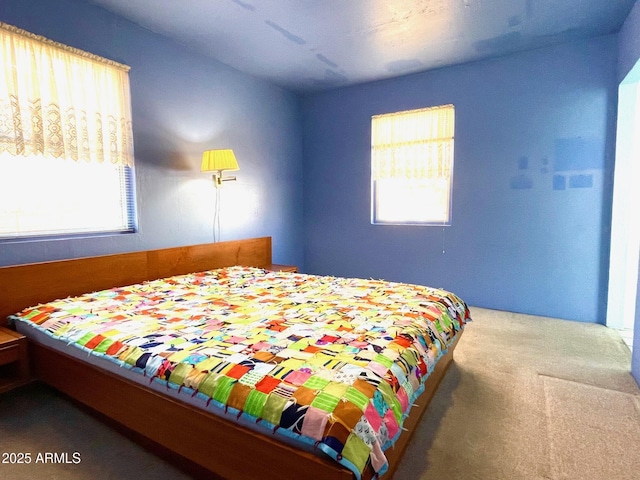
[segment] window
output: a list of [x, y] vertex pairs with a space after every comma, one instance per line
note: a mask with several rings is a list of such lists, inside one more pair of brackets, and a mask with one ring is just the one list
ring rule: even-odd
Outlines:
[[128, 67], [29, 33], [0, 22], [0, 63], [4, 66], [0, 76], [0, 238], [134, 231], [136, 218], [134, 201], [133, 152]]
[[454, 136], [454, 105], [446, 105], [436, 107], [372, 116], [372, 224], [449, 225], [451, 220], [451, 193], [453, 166]]

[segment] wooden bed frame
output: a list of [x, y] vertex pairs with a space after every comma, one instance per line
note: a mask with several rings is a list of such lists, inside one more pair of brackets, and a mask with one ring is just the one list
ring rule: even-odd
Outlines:
[[[178, 401], [140, 385], [31, 341], [29, 346], [32, 375], [117, 423], [209, 472], [227, 479], [261, 478], [266, 476], [291, 479], [354, 479], [352, 472], [333, 461], [291, 447], [270, 436], [254, 432], [227, 420]], [[175, 275], [234, 265], [272, 268], [271, 237], [243, 240], [21, 265], [0, 268], [0, 325], [6, 324], [6, 317], [27, 307], [58, 298]], [[406, 429], [393, 448], [385, 451], [390, 467], [385, 477], [391, 478], [415, 429], [450, 364], [457, 341], [438, 363], [426, 383], [425, 389], [404, 425]]]

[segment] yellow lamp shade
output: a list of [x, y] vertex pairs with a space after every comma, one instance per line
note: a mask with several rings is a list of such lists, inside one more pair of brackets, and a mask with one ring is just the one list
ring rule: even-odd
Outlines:
[[235, 155], [231, 149], [221, 149], [219, 150], [210, 150], [203, 153], [201, 168], [201, 172], [231, 170], [240, 170]]

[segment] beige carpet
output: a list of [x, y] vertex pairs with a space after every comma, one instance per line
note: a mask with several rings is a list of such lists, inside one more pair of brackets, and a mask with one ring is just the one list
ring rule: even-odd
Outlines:
[[[400, 480], [537, 480], [541, 479], [616, 480], [640, 478], [640, 392], [629, 372], [631, 354], [618, 333], [601, 326], [472, 308], [473, 321], [466, 330], [455, 353], [455, 359], [418, 428], [395, 477]], [[0, 480], [51, 479], [77, 480], [94, 479], [179, 479], [187, 476], [85, 413], [64, 398], [44, 386], [32, 386], [0, 396], [0, 452], [80, 452], [82, 461], [77, 464], [0, 465]]]
[[640, 397], [630, 394], [550, 377], [542, 376], [546, 401], [547, 427], [552, 478], [562, 479], [585, 478], [637, 479], [640, 475]]
[[517, 480], [547, 479], [608, 480], [640, 478], [640, 413], [637, 408], [640, 391], [629, 371], [631, 354], [617, 332], [602, 326], [472, 308], [473, 323], [469, 324], [456, 351], [454, 363], [436, 395], [407, 453], [408, 458], [400, 465], [396, 479]]
[[[39, 384], [31, 384], [19, 390], [0, 395], [0, 454], [30, 454], [30, 459], [15, 457], [6, 457], [6, 463], [0, 463], [0, 480], [187, 480], [188, 476], [145, 450], [116, 431], [106, 426], [49, 388]], [[46, 455], [58, 454], [57, 458]]]

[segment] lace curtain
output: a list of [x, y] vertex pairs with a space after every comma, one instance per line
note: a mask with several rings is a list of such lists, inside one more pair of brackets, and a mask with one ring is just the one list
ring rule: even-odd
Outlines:
[[0, 22], [0, 64], [4, 66], [0, 76], [0, 154], [5, 153], [15, 156], [41, 155], [50, 157], [97, 162], [107, 161], [119, 165], [133, 166], [133, 149], [128, 67], [52, 41]]
[[393, 179], [420, 180], [449, 179], [451, 175], [454, 133], [454, 105], [444, 105], [437, 107], [373, 116], [372, 121], [372, 158], [374, 180]]

